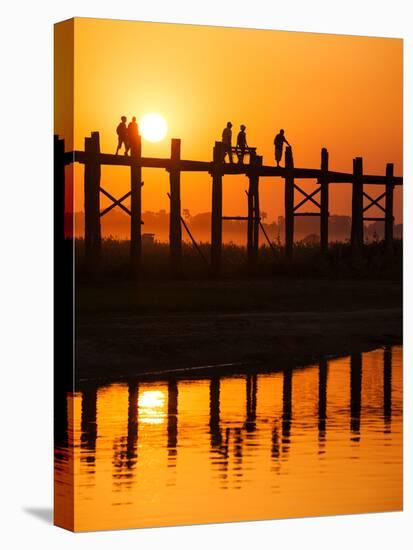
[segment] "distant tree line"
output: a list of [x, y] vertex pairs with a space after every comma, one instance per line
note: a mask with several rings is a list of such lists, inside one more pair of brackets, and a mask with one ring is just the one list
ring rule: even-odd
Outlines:
[[[169, 214], [165, 209], [157, 212], [147, 211], [143, 213], [143, 233], [154, 234], [155, 241], [166, 242], [169, 237]], [[130, 218], [122, 212], [115, 209], [102, 219], [102, 237], [110, 236], [121, 239], [129, 239], [130, 229]], [[210, 242], [211, 215], [209, 212], [192, 215], [188, 209], [183, 209], [182, 216], [197, 241], [204, 242]], [[295, 222], [295, 240], [313, 243], [319, 241], [319, 218], [313, 217], [296, 217]], [[346, 241], [350, 238], [351, 228], [351, 217], [342, 215], [331, 215], [329, 219], [329, 233], [331, 241]], [[233, 242], [240, 245], [246, 244], [246, 221], [224, 221], [223, 228], [223, 236], [224, 242]], [[265, 229], [271, 240], [279, 244], [284, 242], [285, 228], [285, 222], [284, 217], [280, 216], [277, 221], [271, 222], [266, 221], [268, 217], [266, 213], [262, 211], [261, 218]], [[384, 235], [384, 222], [374, 222], [364, 226], [365, 241], [370, 242], [383, 239]], [[83, 236], [84, 230], [84, 212], [75, 212], [74, 224], [76, 236]], [[398, 239], [402, 238], [403, 224], [394, 224], [394, 236]], [[183, 240], [189, 240], [187, 234], [183, 231]]]

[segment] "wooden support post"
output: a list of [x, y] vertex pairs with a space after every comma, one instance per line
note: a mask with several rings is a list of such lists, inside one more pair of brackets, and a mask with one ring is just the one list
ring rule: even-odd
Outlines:
[[171, 155], [170, 178], [170, 225], [169, 229], [170, 249], [170, 265], [172, 274], [176, 276], [181, 273], [182, 265], [182, 240], [181, 217], [180, 179], [180, 155], [181, 143], [180, 139], [171, 139]]
[[363, 247], [363, 189], [362, 174], [363, 170], [362, 165], [362, 157], [358, 157], [353, 160], [353, 172], [352, 195], [352, 215], [351, 238], [351, 242], [353, 259], [357, 260], [361, 259]]
[[321, 173], [320, 184], [321, 188], [320, 203], [320, 245], [322, 254], [326, 254], [328, 250], [328, 231], [329, 209], [329, 193], [328, 170], [328, 164], [329, 158], [327, 149], [323, 148], [321, 151]]
[[394, 166], [391, 162], [386, 165], [386, 173], [385, 206], [385, 245], [386, 255], [390, 258], [393, 254], [393, 236], [394, 222], [393, 209], [394, 195], [393, 197], [394, 189], [394, 179], [393, 181]]
[[211, 232], [211, 267], [213, 275], [218, 276], [221, 270], [222, 238], [222, 173], [223, 151], [222, 142], [216, 142], [213, 150], [212, 187], [212, 209]]
[[91, 137], [85, 139], [85, 156], [84, 181], [84, 197], [85, 219], [85, 255], [87, 270], [89, 274], [93, 277], [97, 276], [100, 270], [101, 246], [100, 204], [100, 189], [101, 169], [99, 157], [100, 153], [100, 141], [98, 132], [92, 132]]
[[254, 172], [255, 165], [256, 161], [256, 156], [255, 152], [251, 152], [250, 157], [249, 163], [250, 167], [250, 171], [248, 175], [249, 181], [249, 186], [247, 196], [247, 208], [248, 212], [247, 217], [247, 252], [248, 270], [252, 272], [254, 265], [254, 250], [253, 252], [254, 244], [254, 208], [255, 190], [256, 178]]
[[140, 273], [142, 261], [142, 239], [141, 232], [142, 210], [142, 179], [141, 156], [141, 135], [136, 137], [135, 147], [131, 151], [131, 157], [133, 161], [131, 165], [131, 221], [130, 230], [131, 228], [130, 238], [130, 265], [132, 274], [136, 276]]
[[256, 172], [254, 176], [253, 195], [254, 214], [253, 229], [253, 269], [255, 269], [258, 261], [259, 241], [260, 215], [259, 192], [259, 178], [258, 171], [262, 164], [263, 160], [262, 156], [255, 156], [255, 166]]
[[285, 155], [285, 229], [285, 252], [287, 260], [291, 260], [293, 255], [294, 235], [294, 165], [292, 151], [291, 147], [287, 145]]

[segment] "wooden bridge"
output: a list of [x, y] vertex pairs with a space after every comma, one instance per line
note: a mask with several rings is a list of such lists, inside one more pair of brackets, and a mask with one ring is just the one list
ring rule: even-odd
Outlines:
[[[90, 274], [99, 272], [101, 249], [101, 225], [100, 218], [114, 208], [119, 207], [130, 216], [130, 260], [133, 273], [139, 274], [142, 266], [142, 168], [157, 168], [166, 170], [169, 174], [170, 184], [170, 229], [169, 233], [171, 272], [179, 275], [182, 267], [182, 224], [188, 232], [195, 246], [195, 242], [181, 215], [181, 195], [180, 178], [181, 172], [206, 172], [212, 177], [211, 254], [210, 268], [213, 275], [218, 276], [221, 271], [222, 241], [222, 221], [230, 219], [245, 220], [247, 224], [247, 251], [249, 270], [254, 271], [258, 256], [260, 227], [268, 244], [273, 246], [261, 222], [259, 200], [259, 177], [274, 177], [283, 179], [285, 191], [285, 253], [288, 260], [293, 258], [294, 231], [294, 219], [298, 216], [314, 216], [320, 218], [320, 246], [323, 254], [328, 250], [329, 183], [352, 185], [352, 205], [351, 244], [353, 257], [358, 260], [362, 255], [364, 238], [363, 233], [364, 221], [384, 221], [386, 253], [391, 256], [393, 249], [393, 195], [395, 185], [403, 185], [403, 178], [394, 176], [394, 165], [388, 162], [384, 176], [363, 174], [363, 162], [361, 156], [353, 159], [353, 173], [346, 173], [329, 170], [329, 157], [327, 149], [322, 148], [320, 167], [316, 169], [295, 167], [291, 147], [286, 148], [285, 167], [264, 166], [262, 157], [251, 151], [248, 164], [228, 163], [223, 162], [223, 146], [221, 142], [215, 142], [211, 161], [181, 160], [181, 139], [171, 139], [171, 154], [169, 158], [151, 158], [142, 156], [140, 135], [129, 156], [101, 153], [99, 132], [92, 132], [90, 137], [85, 138], [84, 151], [65, 152], [64, 141], [55, 136], [54, 151], [55, 202], [58, 210], [64, 213], [65, 166], [75, 162], [84, 164], [85, 238], [86, 260]], [[248, 215], [234, 217], [222, 216], [222, 197], [223, 175], [243, 174], [248, 178]], [[130, 190], [120, 198], [115, 198], [101, 186], [101, 165], [130, 166]], [[308, 193], [295, 182], [300, 179], [315, 180], [315, 189]], [[383, 192], [375, 199], [366, 190], [367, 185], [383, 185]], [[104, 210], [100, 209], [100, 193], [111, 200], [112, 204]], [[369, 217], [368, 210], [374, 206], [378, 207], [383, 213], [382, 217]], [[302, 207], [309, 202], [319, 209], [315, 212], [302, 211]], [[63, 235], [64, 227], [62, 214], [57, 230]], [[130, 197], [130, 209], [122, 204]], [[301, 199], [296, 203], [296, 194]], [[369, 202], [365, 207], [364, 198]]]

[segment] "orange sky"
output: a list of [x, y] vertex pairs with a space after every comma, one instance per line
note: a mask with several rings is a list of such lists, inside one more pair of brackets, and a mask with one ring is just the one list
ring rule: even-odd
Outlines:
[[[236, 134], [241, 123], [246, 124], [248, 141], [264, 157], [264, 164], [273, 164], [273, 137], [282, 126], [292, 146], [296, 167], [319, 167], [321, 147], [327, 147], [330, 153], [330, 168], [351, 172], [353, 156], [364, 156], [364, 172], [384, 174], [386, 162], [394, 162], [396, 175], [402, 175], [402, 40], [303, 33], [87, 19], [74, 19], [74, 144], [77, 149], [83, 149], [83, 138], [95, 130], [100, 131], [102, 151], [114, 152], [116, 148], [116, 126], [121, 115], [142, 117], [146, 112], [157, 111], [165, 117], [169, 126], [167, 139], [155, 144], [143, 140], [143, 156], [169, 156], [171, 137], [181, 137], [183, 159], [211, 160], [213, 142], [219, 139], [227, 120], [232, 120]], [[190, 174], [182, 175], [182, 206], [194, 213], [211, 210], [211, 184], [208, 174]], [[168, 209], [168, 176], [164, 170], [144, 169], [143, 210]], [[70, 83], [70, 21], [56, 26], [56, 77], [66, 84], [56, 88], [60, 91]], [[241, 215], [246, 213], [245, 177], [232, 176], [224, 178], [224, 215]], [[283, 214], [283, 180], [262, 178], [261, 207], [271, 221]], [[102, 184], [116, 195], [124, 194], [129, 184], [127, 168], [107, 167], [102, 170]], [[56, 100], [55, 131], [70, 141], [71, 95], [66, 91], [65, 96]], [[331, 186], [330, 214], [349, 214], [351, 201], [350, 186]], [[82, 169], [76, 167], [75, 210], [83, 210]], [[395, 202], [396, 223], [401, 221], [401, 191], [397, 190]]]

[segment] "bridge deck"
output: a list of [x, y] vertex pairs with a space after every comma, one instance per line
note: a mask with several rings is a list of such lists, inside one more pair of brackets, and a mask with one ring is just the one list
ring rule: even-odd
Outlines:
[[[98, 155], [93, 155], [91, 160], [97, 161], [102, 165], [129, 166], [136, 165], [146, 168], [160, 168], [169, 170], [171, 166], [171, 158], [160, 158], [142, 157], [138, 159], [129, 156], [101, 153]], [[252, 169], [249, 164], [228, 163], [224, 163], [220, 166], [222, 175], [250, 174], [252, 171], [259, 176], [264, 177], [275, 177], [286, 178], [286, 168], [273, 166], [259, 166]], [[215, 165], [211, 162], [205, 161], [183, 160], [178, 160], [178, 167], [181, 172], [205, 172], [212, 173]], [[293, 177], [297, 179], [318, 179], [321, 175], [321, 169], [302, 168], [296, 167], [293, 170]], [[332, 171], [328, 171], [327, 176], [329, 183], [352, 183], [354, 178], [353, 173], [348, 173]], [[87, 160], [88, 154], [83, 151], [75, 151], [65, 153], [65, 163], [66, 165], [76, 162], [84, 164]], [[363, 184], [386, 184], [387, 178], [382, 175], [362, 175]], [[395, 185], [403, 185], [403, 177], [397, 176], [393, 180]]]

